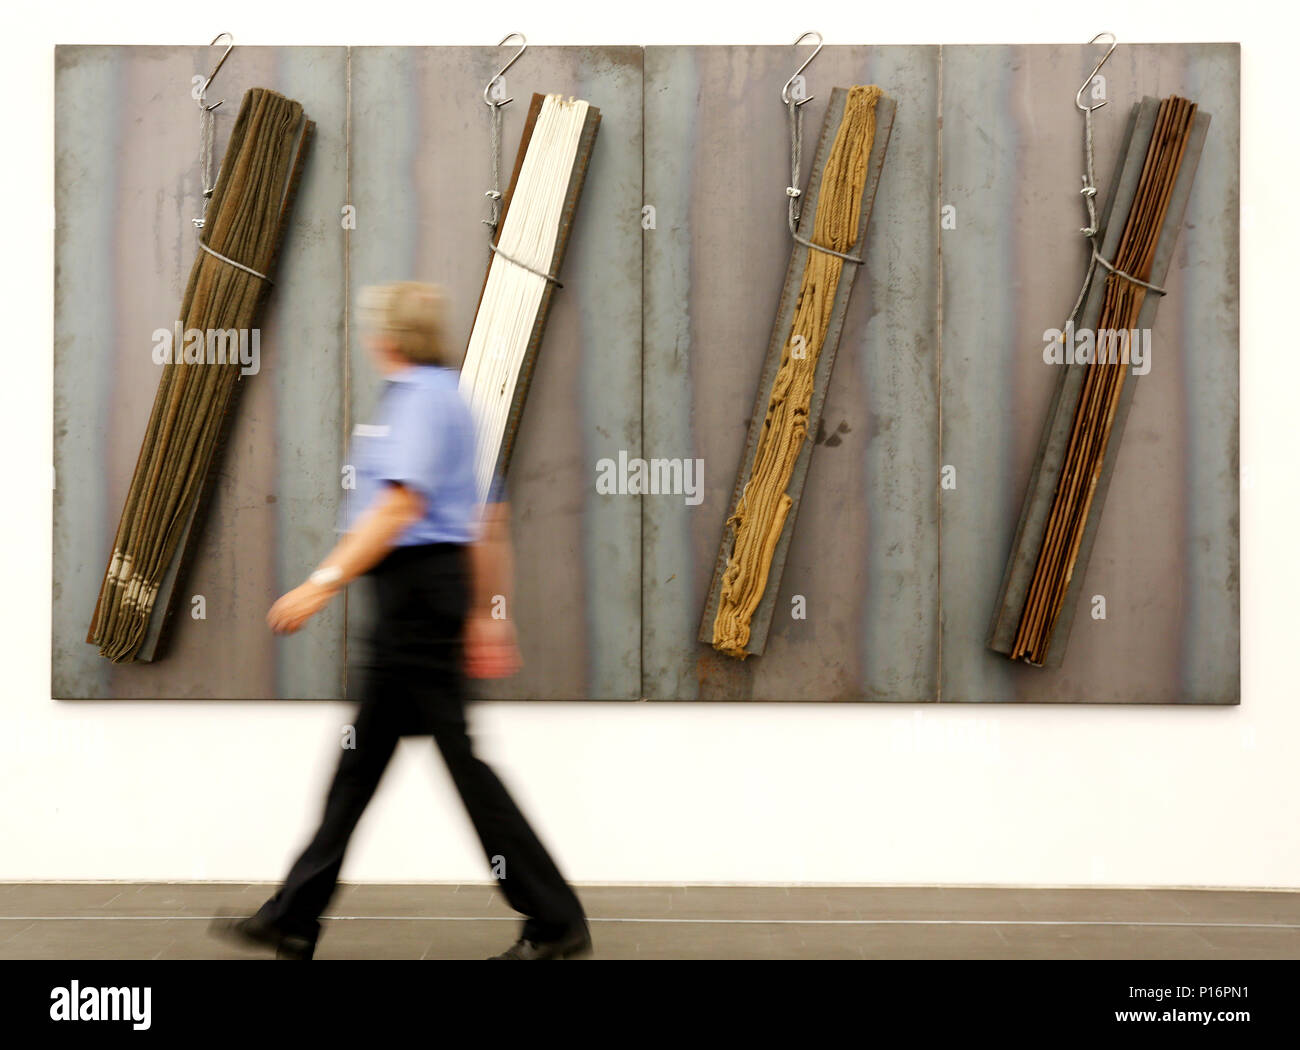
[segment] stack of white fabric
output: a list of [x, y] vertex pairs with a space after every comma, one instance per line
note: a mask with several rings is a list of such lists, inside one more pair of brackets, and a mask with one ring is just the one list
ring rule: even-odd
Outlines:
[[541, 105], [497, 243], [500, 254], [494, 254], [460, 374], [460, 390], [472, 409], [477, 432], [475, 472], [480, 499], [487, 498], [524, 356], [534, 327], [553, 260], [562, 215], [589, 103], [548, 94]]

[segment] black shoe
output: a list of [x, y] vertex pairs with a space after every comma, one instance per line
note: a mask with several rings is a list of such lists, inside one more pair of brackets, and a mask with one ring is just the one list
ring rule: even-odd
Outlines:
[[210, 934], [245, 947], [271, 948], [275, 950], [277, 960], [311, 960], [314, 956], [315, 942], [300, 935], [285, 933], [255, 915], [247, 918], [221, 917], [213, 920], [209, 927]]
[[584, 922], [581, 926], [575, 927], [558, 939], [545, 941], [536, 941], [521, 937], [511, 948], [500, 954], [489, 958], [489, 961], [510, 960], [561, 960], [573, 958], [592, 953], [592, 942], [587, 925]]

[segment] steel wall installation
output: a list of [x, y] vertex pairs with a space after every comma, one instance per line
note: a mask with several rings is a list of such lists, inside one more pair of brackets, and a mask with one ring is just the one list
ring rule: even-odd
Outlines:
[[[1134, 101], [1181, 93], [1212, 116], [1153, 332], [1153, 367], [1136, 387], [1061, 667], [1022, 667], [985, 648], [987, 630], [1057, 376], [1042, 358], [1043, 332], [1065, 320], [1084, 270], [1081, 120], [1073, 94], [1101, 53], [1087, 46], [827, 46], [806, 69], [804, 184], [832, 87], [877, 83], [897, 107], [866, 239], [764, 653], [739, 663], [696, 639], [790, 253], [785, 211], [790, 149], [781, 87], [809, 51], [785, 47], [530, 48], [508, 74], [503, 182], [534, 91], [574, 94], [601, 108], [601, 124], [510, 468], [524, 672], [485, 690], [488, 696], [552, 699], [1237, 703], [1239, 690], [1237, 503], [1239, 49], [1233, 44], [1121, 45], [1104, 69], [1107, 106], [1095, 113], [1097, 173], [1104, 199]], [[449, 288], [456, 341], [467, 339], [487, 259], [491, 121], [481, 93], [511, 48], [236, 48], [215, 83], [219, 159], [242, 91], [264, 85], [302, 101], [318, 128], [262, 331], [261, 372], [247, 379], [187, 594], [203, 596], [207, 619], [192, 619], [182, 602], [168, 655], [153, 665], [110, 666], [83, 639], [158, 377], [150, 333], [171, 326], [194, 253], [199, 200], [198, 113], [189, 86], [213, 64], [210, 48], [75, 46], [56, 50], [56, 276], [53, 696], [64, 698], [340, 698], [368, 614], [360, 587], [294, 638], [275, 639], [263, 625], [269, 603], [314, 567], [333, 541], [349, 432], [368, 418], [377, 386], [348, 303], [362, 285], [396, 279], [433, 279]], [[598, 463], [623, 456], [703, 461], [702, 499], [598, 492]], [[1106, 619], [1092, 618], [1092, 596], [1105, 596]]]

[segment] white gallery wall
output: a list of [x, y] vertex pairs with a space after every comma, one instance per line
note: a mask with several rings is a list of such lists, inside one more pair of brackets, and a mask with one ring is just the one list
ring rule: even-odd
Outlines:
[[[9, 496], [0, 525], [7, 573], [0, 619], [0, 880], [272, 880], [280, 877], [314, 825], [350, 707], [331, 703], [53, 702], [49, 689], [53, 46], [54, 42], [174, 43], [232, 30], [240, 43], [485, 43], [519, 28], [535, 43], [786, 42], [814, 27], [830, 42], [1019, 42], [1086, 39], [1105, 28], [1125, 40], [1241, 40], [1243, 67], [1241, 501], [1243, 700], [1239, 708], [900, 705], [484, 704], [473, 711], [483, 754], [497, 766], [571, 878], [579, 882], [743, 882], [1300, 887], [1300, 691], [1294, 670], [1300, 571], [1293, 553], [1300, 449], [1289, 371], [1296, 261], [1295, 136], [1286, 135], [1290, 33], [1280, 7], [1263, 14], [1199, 2], [1183, 5], [1172, 22], [1166, 5], [1132, 0], [1055, 13], [1027, 3], [883, 13], [837, 2], [814, 13], [821, 25], [794, 24], [775, 2], [736, 23], [735, 11], [669, 3], [614, 12], [592, 2], [590, 17], [562, 25], [519, 2], [414, 22], [406, 5], [371, 3], [362, 24], [351, 5], [333, 4], [309, 23], [253, 3], [229, 3], [219, 14], [146, 3], [130, 14], [73, 3], [25, 16], [1, 73], [12, 131], [25, 148], [3, 170], [7, 252], [2, 257], [10, 371], [0, 390], [0, 438]], [[343, 877], [371, 881], [484, 881], [488, 871], [430, 740], [405, 741], [353, 845]]]

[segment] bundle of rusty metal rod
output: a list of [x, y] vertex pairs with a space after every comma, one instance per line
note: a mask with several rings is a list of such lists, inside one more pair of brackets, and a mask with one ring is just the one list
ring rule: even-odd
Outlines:
[[[1064, 460], [1010, 657], [1041, 665], [1045, 659], [1076, 564], [1128, 368], [1127, 356], [1098, 353], [1087, 369]], [[1112, 266], [1120, 273], [1108, 272], [1096, 337], [1100, 349], [1103, 334], [1115, 333], [1120, 349], [1135, 330], [1148, 289], [1124, 275], [1148, 281], [1165, 217], [1196, 116], [1196, 104], [1173, 95], [1161, 101], [1133, 203], [1126, 220]]]
[[196, 511], [202, 505], [227, 418], [247, 362], [238, 349], [247, 344], [263, 305], [313, 128], [299, 103], [267, 89], [255, 88], [245, 93], [210, 202], [176, 328], [178, 335], [162, 373], [87, 638], [107, 658], [115, 662], [136, 660], [156, 611], [168, 612], [174, 592], [159, 595], [160, 584], [191, 538]]

